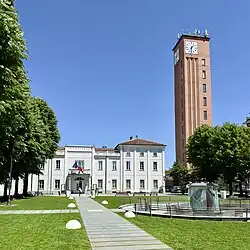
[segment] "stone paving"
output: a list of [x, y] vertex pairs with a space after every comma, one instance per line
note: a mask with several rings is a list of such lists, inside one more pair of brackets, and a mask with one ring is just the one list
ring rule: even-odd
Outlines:
[[69, 213], [77, 213], [79, 212], [78, 209], [68, 209], [66, 210], [0, 210], [0, 215], [3, 214], [52, 214]]
[[93, 250], [130, 250], [162, 249], [171, 250], [171, 248], [164, 244], [160, 241], [134, 225], [128, 221], [104, 207], [100, 204], [93, 200], [87, 197], [76, 197], [76, 202], [77, 200], [79, 210], [81, 214], [86, 230], [88, 236]]

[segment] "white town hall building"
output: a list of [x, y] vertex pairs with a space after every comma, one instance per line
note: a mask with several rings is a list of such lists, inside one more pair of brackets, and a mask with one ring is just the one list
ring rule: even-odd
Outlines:
[[[38, 191], [48, 194], [56, 194], [68, 190], [74, 193], [78, 192], [79, 187], [86, 193], [90, 193], [91, 190], [96, 190], [100, 193], [131, 192], [158, 192], [164, 189], [165, 161], [164, 156], [164, 152], [166, 145], [159, 143], [130, 137], [130, 140], [119, 144], [114, 148], [106, 148], [108, 147], [97, 148], [93, 146], [71, 146], [59, 147], [54, 158], [47, 161], [41, 168], [42, 175], [30, 175], [29, 180], [28, 191], [34, 193]], [[83, 168], [82, 172], [73, 167], [75, 162], [80, 162]], [[21, 193], [23, 182], [19, 179], [19, 193]], [[13, 180], [11, 193], [13, 193], [15, 184]], [[3, 184], [0, 187], [0, 196], [3, 192]]]

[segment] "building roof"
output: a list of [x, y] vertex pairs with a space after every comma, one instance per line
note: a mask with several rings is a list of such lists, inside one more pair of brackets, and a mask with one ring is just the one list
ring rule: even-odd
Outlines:
[[116, 148], [120, 145], [140, 145], [144, 146], [142, 145], [149, 146], [163, 146], [165, 147], [166, 145], [161, 143], [150, 141], [142, 139], [136, 138], [137, 139], [132, 139], [118, 144], [116, 147]]

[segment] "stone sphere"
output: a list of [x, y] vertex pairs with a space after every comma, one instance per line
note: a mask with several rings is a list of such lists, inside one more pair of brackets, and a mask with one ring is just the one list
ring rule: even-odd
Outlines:
[[71, 196], [68, 198], [71, 200], [75, 199]]
[[69, 229], [75, 229], [73, 230], [77, 229], [80, 229], [81, 227], [81, 223], [77, 220], [71, 220], [66, 223], [66, 228]]
[[105, 200], [103, 201], [102, 202], [103, 205], [107, 205], [108, 203], [109, 202]]
[[75, 208], [76, 206], [74, 203], [70, 203], [68, 206], [68, 208]]
[[91, 198], [95, 198], [95, 195], [91, 195]]
[[127, 218], [135, 218], [135, 214], [131, 211], [126, 211], [128, 212], [125, 212], [124, 216]]

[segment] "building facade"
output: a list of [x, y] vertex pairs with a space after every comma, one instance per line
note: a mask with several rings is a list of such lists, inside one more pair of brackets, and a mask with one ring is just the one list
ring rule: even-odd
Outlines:
[[[41, 168], [41, 174], [39, 176], [35, 175], [29, 175], [29, 182], [28, 191], [34, 193], [38, 191], [48, 194], [56, 194], [68, 190], [73, 193], [77, 193], [80, 187], [85, 193], [90, 193], [91, 190], [96, 190], [100, 193], [128, 192], [132, 193], [137, 192], [158, 192], [164, 188], [165, 163], [164, 155], [165, 145], [160, 143], [144, 140], [137, 138], [130, 138], [130, 140], [119, 144], [114, 148], [97, 148], [93, 146], [65, 146], [58, 149], [54, 158], [47, 161]], [[82, 166], [83, 172], [74, 167], [76, 162]], [[22, 180], [19, 180], [19, 191], [21, 194], [23, 185]], [[0, 196], [3, 191], [3, 186], [0, 186]], [[14, 189], [14, 180], [12, 186]]]
[[193, 34], [181, 35], [178, 40], [173, 49], [174, 55], [174, 82], [175, 104], [175, 130], [176, 152], [176, 160], [183, 164], [186, 164], [186, 146], [189, 136], [192, 135], [196, 128], [203, 124], [208, 124], [212, 125], [212, 110], [211, 87], [210, 49], [210, 39], [208, 36], [207, 31], [202, 35], [198, 30]]

